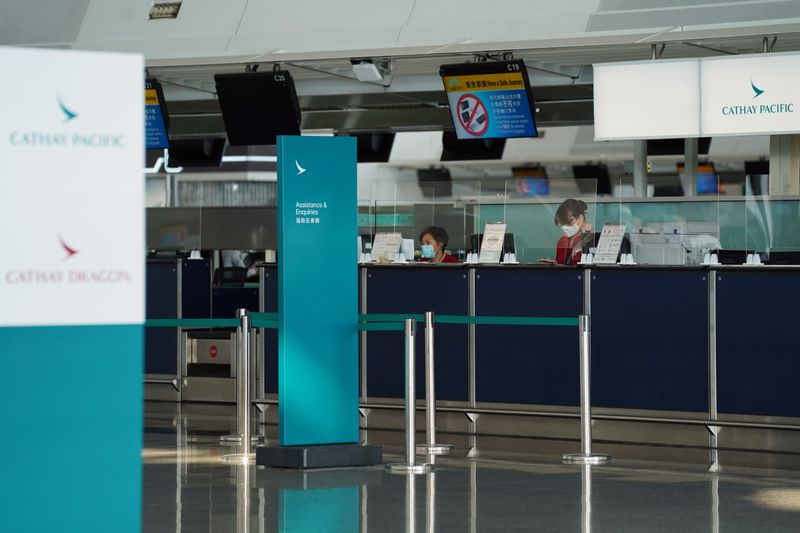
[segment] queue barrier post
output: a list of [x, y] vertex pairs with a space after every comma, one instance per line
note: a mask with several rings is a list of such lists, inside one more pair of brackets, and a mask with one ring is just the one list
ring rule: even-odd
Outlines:
[[434, 312], [425, 312], [425, 369], [426, 391], [426, 431], [427, 443], [417, 445], [416, 451], [430, 455], [444, 455], [449, 453], [452, 447], [450, 444], [439, 444], [436, 440], [436, 424], [435, 420], [436, 414], [435, 384], [434, 361]]
[[247, 309], [238, 309], [237, 314], [240, 322], [236, 332], [237, 345], [236, 376], [236, 403], [237, 411], [236, 434], [223, 436], [221, 440], [228, 442], [234, 442], [240, 444], [240, 453], [224, 455], [223, 460], [230, 462], [248, 463], [255, 459], [252, 447], [254, 441], [259, 441], [261, 436], [252, 436], [251, 417], [251, 403], [252, 399], [251, 380], [252, 353], [251, 332], [251, 321]]
[[591, 403], [590, 394], [591, 377], [590, 344], [590, 316], [584, 314], [579, 316], [580, 385], [580, 411], [581, 433], [581, 453], [562, 455], [562, 462], [566, 464], [585, 464], [594, 465], [606, 463], [610, 460], [610, 455], [592, 453]]
[[405, 348], [405, 463], [386, 464], [386, 468], [390, 473], [407, 474], [422, 474], [430, 472], [432, 468], [430, 464], [416, 463], [416, 405], [415, 382], [415, 347], [416, 323], [414, 319], [407, 318], [404, 322]]

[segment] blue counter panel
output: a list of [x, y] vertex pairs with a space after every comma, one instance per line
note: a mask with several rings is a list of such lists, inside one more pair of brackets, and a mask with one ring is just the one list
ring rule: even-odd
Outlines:
[[592, 281], [592, 405], [599, 407], [706, 412], [708, 408], [708, 347], [707, 272], [700, 271], [662, 270], [635, 271], [628, 269], [611, 271], [595, 269]]
[[[367, 313], [423, 313], [429, 310], [439, 314], [466, 315], [468, 310], [468, 292], [467, 271], [463, 268], [410, 266], [406, 268], [366, 268], [367, 282]], [[440, 400], [468, 401], [468, 326], [438, 324], [435, 330], [436, 398]], [[369, 332], [367, 338], [367, 392], [369, 397], [404, 398], [404, 338], [402, 332]], [[417, 398], [424, 398], [424, 324], [419, 324], [416, 345], [416, 372]]]
[[210, 262], [207, 258], [200, 260], [182, 260], [182, 318], [211, 318], [211, 273]]
[[800, 379], [800, 360], [798, 356], [796, 299], [800, 292], [800, 271], [752, 271], [744, 272], [718, 271], [717, 276], [717, 353], [718, 409], [721, 413], [799, 417], [800, 413], [797, 390]]
[[[479, 324], [476, 328], [476, 399], [480, 402], [491, 402], [552, 405], [579, 405], [579, 400], [578, 327], [485, 326]], [[477, 269], [476, 278], [476, 315], [484, 316], [577, 317], [582, 311], [582, 272], [574, 270], [498, 268]]]
[[259, 310], [259, 288], [236, 288], [214, 288], [212, 291], [212, 318], [236, 318], [237, 314], [237, 310], [242, 308], [256, 312]]
[[[177, 262], [152, 262], [148, 261], [146, 265], [146, 318], [176, 318], [178, 310], [177, 301]], [[145, 374], [177, 374], [177, 356], [178, 336], [176, 328], [145, 328]]]
[[[265, 391], [268, 393], [277, 394], [278, 390], [278, 334], [277, 329], [265, 329], [261, 331], [264, 336], [264, 374]], [[268, 313], [277, 313], [278, 301], [278, 279], [276, 266], [262, 267], [265, 275], [264, 280], [262, 310]]]

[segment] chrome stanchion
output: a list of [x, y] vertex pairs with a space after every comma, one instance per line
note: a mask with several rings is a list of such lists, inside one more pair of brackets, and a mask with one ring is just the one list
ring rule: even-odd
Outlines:
[[580, 409], [581, 431], [581, 453], [575, 454], [563, 454], [562, 461], [567, 464], [602, 464], [610, 460], [610, 456], [605, 454], [592, 454], [591, 449], [592, 442], [590, 389], [591, 379], [590, 352], [590, 324], [588, 315], [579, 315], [579, 321], [580, 369]]
[[250, 446], [262, 440], [263, 436], [259, 435], [252, 435], [250, 422], [253, 382], [251, 375], [252, 361], [252, 349], [254, 345], [252, 341], [250, 322], [250, 318], [246, 309], [237, 309], [237, 316], [240, 320], [240, 324], [236, 331], [236, 416], [237, 424], [235, 433], [221, 436], [220, 441], [226, 444], [241, 444], [243, 435], [248, 435], [247, 451], [242, 453], [251, 453]]
[[239, 309], [238, 313], [240, 320], [240, 325], [237, 329], [237, 374], [236, 378], [237, 394], [237, 434], [241, 453], [225, 455], [223, 459], [229, 462], [247, 463], [254, 459], [252, 448], [251, 422], [250, 418], [251, 410], [251, 387], [250, 364], [251, 343], [250, 328], [250, 318], [246, 309]]
[[416, 445], [415, 440], [416, 436], [415, 411], [416, 404], [415, 385], [415, 342], [416, 322], [412, 319], [406, 319], [404, 328], [405, 336], [405, 395], [405, 411], [406, 419], [405, 424], [406, 452], [405, 463], [386, 464], [387, 470], [392, 473], [413, 474], [422, 474], [431, 471], [431, 464], [416, 464]]
[[437, 444], [436, 439], [435, 408], [436, 410], [435, 389], [434, 364], [434, 343], [433, 312], [425, 312], [425, 368], [426, 390], [426, 427], [427, 443], [417, 445], [417, 452], [424, 453], [430, 455], [443, 455], [450, 453], [451, 445], [447, 444]]

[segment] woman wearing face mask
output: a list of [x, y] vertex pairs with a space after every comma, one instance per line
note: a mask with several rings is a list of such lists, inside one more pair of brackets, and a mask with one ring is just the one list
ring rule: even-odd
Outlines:
[[445, 251], [449, 238], [447, 233], [442, 227], [431, 226], [422, 231], [419, 238], [422, 260], [433, 263], [459, 263], [458, 259], [449, 254]]
[[586, 219], [586, 203], [580, 200], [568, 199], [560, 204], [555, 214], [555, 224], [560, 227], [564, 234], [558, 241], [556, 247], [556, 263], [569, 265], [579, 263], [582, 254], [594, 245], [594, 235], [592, 231], [592, 226]]

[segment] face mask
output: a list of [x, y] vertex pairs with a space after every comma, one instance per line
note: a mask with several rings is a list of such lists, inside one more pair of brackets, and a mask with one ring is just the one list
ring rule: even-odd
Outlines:
[[422, 245], [421, 248], [421, 253], [423, 258], [425, 258], [430, 259], [435, 257], [435, 253], [434, 249], [432, 245]]
[[573, 224], [575, 225], [562, 225], [561, 228], [564, 233], [567, 237], [572, 237], [578, 233], [580, 228], [581, 227], [577, 224]]

